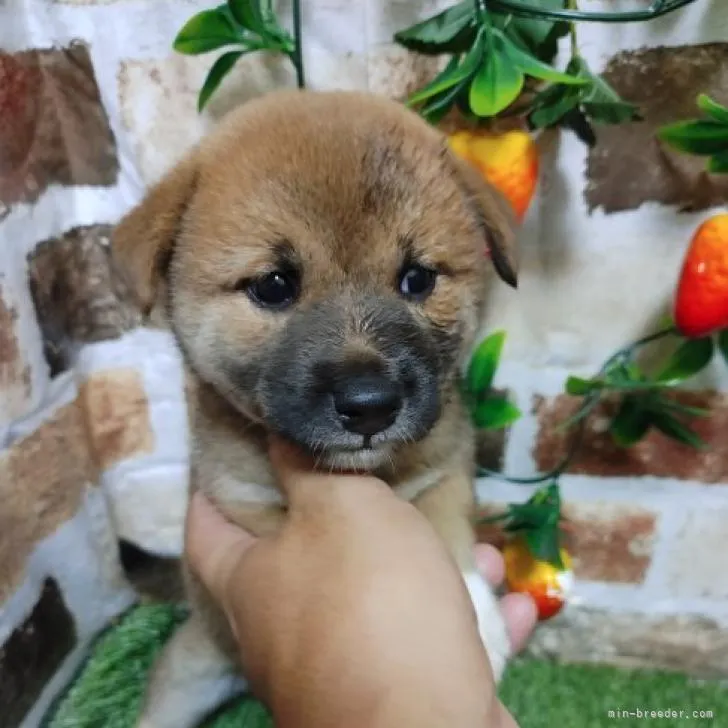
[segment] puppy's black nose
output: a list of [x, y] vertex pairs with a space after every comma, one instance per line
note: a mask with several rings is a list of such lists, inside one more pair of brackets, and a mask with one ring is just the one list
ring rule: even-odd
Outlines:
[[367, 436], [372, 436], [385, 429], [394, 422], [402, 404], [402, 399], [396, 384], [377, 374], [361, 374], [348, 377], [336, 384], [333, 389], [334, 406], [344, 427], [351, 432]]

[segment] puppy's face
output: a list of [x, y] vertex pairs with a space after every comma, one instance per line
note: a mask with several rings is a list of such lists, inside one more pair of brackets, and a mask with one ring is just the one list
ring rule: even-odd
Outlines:
[[503, 279], [515, 282], [510, 225], [504, 205], [475, 173], [450, 155], [440, 134], [398, 104], [362, 94], [286, 92], [246, 104], [174, 170], [117, 228], [113, 247], [117, 258], [133, 279], [147, 309], [161, 298], [188, 365], [242, 413], [313, 452], [328, 468], [372, 469], [392, 458], [398, 446], [423, 438], [435, 424], [478, 328], [489, 269], [493, 264]]

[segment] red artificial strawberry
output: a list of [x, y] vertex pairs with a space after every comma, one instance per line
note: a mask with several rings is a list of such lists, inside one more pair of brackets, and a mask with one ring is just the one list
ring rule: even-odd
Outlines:
[[693, 237], [684, 260], [677, 289], [674, 314], [676, 326], [682, 334], [688, 337], [702, 337], [722, 328], [728, 328], [728, 214], [721, 214], [708, 219], [700, 225]]

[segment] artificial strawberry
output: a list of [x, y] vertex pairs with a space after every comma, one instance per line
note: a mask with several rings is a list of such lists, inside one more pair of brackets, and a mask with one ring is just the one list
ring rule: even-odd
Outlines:
[[460, 130], [449, 137], [450, 145], [455, 154], [475, 165], [486, 179], [502, 193], [512, 206], [519, 221], [523, 219], [533, 196], [538, 179], [539, 161], [537, 148], [532, 136], [525, 131], [513, 130], [499, 134], [483, 131]]
[[503, 549], [506, 585], [509, 591], [529, 594], [535, 602], [539, 620], [547, 620], [560, 612], [568, 599], [573, 581], [572, 563], [569, 553], [563, 548], [559, 549], [564, 568], [560, 569], [547, 561], [540, 560], [533, 556], [523, 536], [519, 535], [507, 542]]
[[717, 330], [728, 327], [728, 214], [720, 214], [708, 219], [700, 225], [693, 237], [684, 259], [676, 294], [674, 316], [676, 325], [680, 332], [687, 337], [703, 337]]

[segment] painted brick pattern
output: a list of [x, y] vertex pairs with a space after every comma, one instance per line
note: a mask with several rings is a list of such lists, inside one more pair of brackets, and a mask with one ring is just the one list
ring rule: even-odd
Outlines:
[[728, 547], [728, 532], [725, 526], [728, 515], [728, 507], [702, 508], [698, 505], [686, 508], [681, 524], [675, 537], [666, 570], [665, 578], [667, 591], [678, 597], [695, 598], [710, 598], [724, 600], [728, 598], [728, 582], [716, 568], [715, 554], [725, 554]]
[[0, 649], [0, 708], [7, 726], [18, 726], [24, 716], [40, 696], [46, 682], [51, 679], [73, 647], [76, 639], [75, 626], [58, 584], [53, 578], [47, 578], [44, 583], [41, 596], [27, 619], [16, 629]]
[[721, 177], [708, 175], [704, 170], [704, 160], [676, 153], [655, 140], [655, 132], [662, 124], [696, 117], [696, 88], [723, 103], [728, 102], [728, 78], [723, 70], [728, 59], [728, 43], [710, 43], [691, 46], [646, 48], [616, 54], [607, 65], [605, 77], [624, 98], [640, 105], [643, 120], [620, 127], [604, 127], [599, 130], [598, 143], [588, 157], [586, 199], [591, 208], [601, 207], [607, 212], [634, 209], [645, 202], [658, 202], [695, 210], [705, 209], [728, 201], [728, 181]]
[[17, 316], [16, 310], [3, 299], [1, 282], [0, 284], [0, 412], [0, 423], [6, 422], [24, 413], [27, 402], [30, 397], [30, 372], [22, 354], [15, 327]]
[[[728, 431], [728, 396], [721, 392], [681, 392], [675, 396], [682, 404], [708, 409], [711, 417], [695, 418], [690, 425], [708, 446], [702, 451], [675, 442], [658, 432], [650, 432], [645, 439], [630, 449], [621, 448], [615, 444], [607, 431], [610, 416], [615, 412], [614, 404], [605, 403], [587, 423], [581, 447], [568, 472], [604, 476], [638, 476], [675, 477], [710, 483], [728, 483], [728, 451], [725, 446], [725, 438]], [[539, 468], [545, 471], [553, 468], [565, 454], [570, 435], [558, 426], [568, 419], [578, 406], [578, 401], [564, 395], [551, 400], [539, 400], [536, 404], [540, 429], [535, 445], [534, 457]]]
[[[124, 285], [109, 267], [107, 244], [111, 226], [172, 163], [233, 107], [273, 88], [295, 84], [288, 61], [254, 53], [239, 64], [201, 116], [195, 110], [196, 94], [214, 56], [183, 57], [170, 52], [170, 41], [186, 18], [209, 3], [137, 3], [132, 17], [124, 0], [28, 0], [21, 9], [0, 1], [0, 242], [0, 432], [0, 713], [12, 724], [35, 728], [52, 699], [50, 677], [71, 676], [88, 641], [132, 599], [121, 575], [116, 538], [129, 541], [122, 550], [173, 553], [180, 547], [185, 494], [184, 377], [169, 339], [144, 327]], [[556, 426], [574, 405], [554, 384], [576, 366], [594, 371], [609, 351], [645, 333], [671, 294], [676, 267], [694, 227], [711, 211], [726, 206], [726, 182], [702, 173], [702, 162], [661, 149], [652, 136], [658, 124], [695, 115], [695, 96], [702, 90], [727, 103], [728, 9], [721, 3], [693, 3], [677, 23], [656, 24], [645, 32], [587, 24], [581, 32], [584, 55], [625, 97], [640, 103], [646, 121], [624, 127], [600, 127], [596, 147], [588, 152], [570, 134], [542, 136], [542, 180], [521, 234], [520, 291], [494, 288], [487, 325], [508, 330], [506, 359], [499, 374], [524, 411], [537, 394], [536, 411], [505, 433], [488, 433], [478, 440], [478, 462], [489, 469], [521, 475], [556, 464], [566, 444]], [[695, 424], [710, 448], [697, 453], [652, 434], [632, 451], [617, 450], [604, 431], [609, 404], [590, 421], [583, 447], [563, 481], [568, 534], [577, 576], [574, 601], [557, 619], [539, 629], [530, 650], [545, 656], [691, 670], [697, 674], [728, 675], [728, 582], [722, 568], [728, 507], [726, 375], [714, 370], [701, 391], [684, 395], [685, 402], [708, 406], [713, 415]], [[441, 61], [409, 55], [391, 43], [393, 33], [452, 1], [313, 0], [304, 4], [305, 58], [312, 88], [367, 88], [400, 100], [429, 78]], [[477, 482], [485, 514], [528, 496], [531, 489], [490, 478]], [[504, 534], [493, 526], [480, 526], [479, 539], [502, 544]], [[83, 562], [84, 580], [70, 568]]]
[[627, 584], [644, 582], [652, 557], [658, 518], [655, 513], [647, 509], [636, 507], [628, 503], [612, 503], [600, 501], [594, 502], [568, 502], [564, 509], [566, 545], [574, 557], [574, 574], [579, 579]]
[[80, 344], [116, 338], [141, 324], [141, 315], [128, 289], [119, 276], [112, 270], [109, 252], [110, 226], [92, 226], [72, 230], [58, 239], [41, 242], [30, 255], [28, 267], [30, 288], [43, 334], [45, 355], [52, 376], [67, 369], [72, 365], [74, 352]]
[[34, 49], [16, 54], [0, 53], [0, 111], [4, 119], [0, 131], [0, 203], [6, 208], [17, 202], [32, 202], [51, 184], [78, 185], [111, 185], [115, 182], [118, 171], [115, 143], [100, 97], [88, 50], [84, 44], [76, 43], [65, 48], [48, 50]]
[[86, 433], [96, 465], [101, 470], [107, 470], [123, 459], [150, 452], [154, 450], [154, 435], [149, 417], [149, 402], [139, 372], [133, 369], [116, 369], [97, 373], [86, 381], [80, 389], [79, 402], [86, 421]]
[[96, 474], [89, 452], [81, 414], [75, 401], [58, 409], [49, 420], [28, 436], [18, 441], [1, 456], [0, 463], [0, 490], [3, 506], [0, 517], [0, 600], [4, 600], [22, 582], [26, 558], [42, 540], [52, 534], [60, 525], [74, 516], [80, 505], [85, 487], [94, 483]]

